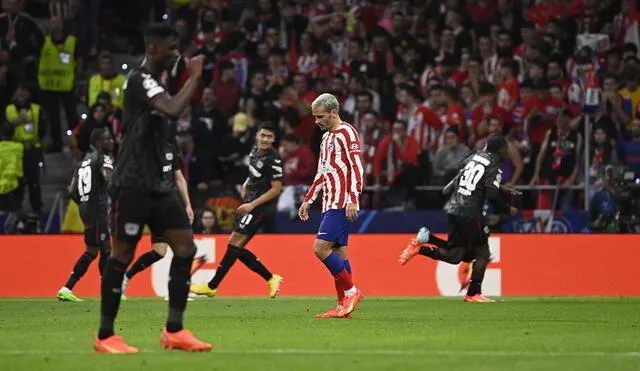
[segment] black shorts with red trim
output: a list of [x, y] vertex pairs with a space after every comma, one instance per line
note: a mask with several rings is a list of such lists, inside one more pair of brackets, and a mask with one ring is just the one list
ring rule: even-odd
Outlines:
[[116, 239], [131, 244], [135, 244], [140, 240], [145, 224], [149, 226], [152, 235], [163, 236], [167, 230], [177, 230], [192, 229], [184, 208], [176, 192], [153, 192], [145, 190], [121, 188], [115, 191], [112, 204], [113, 234]]
[[456, 248], [461, 247], [465, 248], [465, 252], [462, 261], [467, 262], [472, 262], [475, 258], [477, 248], [487, 244], [489, 235], [489, 229], [480, 220], [476, 219], [460, 217], [455, 215], [448, 214], [448, 246], [451, 248]]
[[85, 223], [84, 236], [84, 241], [87, 246], [102, 246], [106, 243], [109, 243], [110, 236], [108, 224], [108, 220], [103, 220], [95, 222], [89, 222]]

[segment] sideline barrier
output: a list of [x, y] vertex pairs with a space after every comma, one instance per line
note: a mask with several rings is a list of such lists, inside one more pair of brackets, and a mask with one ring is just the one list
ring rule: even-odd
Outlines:
[[[482, 291], [489, 296], [640, 296], [640, 287], [633, 278], [640, 258], [640, 235], [492, 235], [490, 242], [493, 258], [485, 277]], [[349, 250], [350, 260], [354, 270], [354, 280], [367, 296], [459, 296], [458, 266], [433, 261], [425, 257], [417, 257], [404, 267], [397, 263], [398, 255], [412, 236], [395, 234], [387, 235], [351, 235]], [[84, 249], [82, 235], [0, 236], [0, 297], [54, 297], [57, 291], [66, 281], [73, 265]], [[273, 271], [286, 277], [280, 294], [288, 296], [334, 295], [334, 284], [326, 269], [313, 255], [312, 246], [314, 235], [259, 235], [247, 246]], [[238, 261], [220, 287], [219, 296], [266, 296], [268, 292], [265, 282]], [[128, 296], [162, 296], [166, 294], [170, 254], [162, 260], [133, 278], [127, 292]], [[208, 263], [192, 277], [194, 283], [208, 281], [225, 251], [229, 235], [197, 236], [198, 255], [206, 255]], [[99, 297], [99, 278], [96, 260], [73, 291], [80, 297]], [[138, 246], [137, 256], [149, 250], [150, 240], [146, 235]]]

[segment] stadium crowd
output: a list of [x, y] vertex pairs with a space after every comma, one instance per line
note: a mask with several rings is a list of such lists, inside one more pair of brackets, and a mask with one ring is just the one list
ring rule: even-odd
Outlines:
[[[201, 204], [212, 195], [236, 198], [248, 171], [246, 162], [258, 123], [271, 120], [280, 129], [276, 144], [285, 160], [285, 187], [279, 203], [279, 210], [295, 210], [299, 197], [313, 181], [322, 132], [315, 126], [309, 105], [321, 91], [333, 93], [341, 101], [341, 116], [359, 131], [363, 149], [367, 188], [362, 203], [362, 208], [438, 208], [443, 200], [414, 189], [419, 185], [445, 185], [456, 173], [460, 161], [472, 150], [481, 149], [488, 134], [501, 131], [508, 137], [512, 159], [503, 165], [503, 181], [513, 185], [560, 184], [562, 209], [581, 207], [599, 192], [609, 193], [604, 170], [609, 164], [626, 163], [640, 175], [640, 77], [638, 5], [635, 0], [466, 0], [395, 1], [299, 0], [243, 2], [231, 0], [154, 1], [130, 13], [118, 8], [119, 1], [91, 1], [57, 0], [50, 2], [49, 27], [45, 32], [22, 9], [22, 0], [4, 0], [0, 23], [0, 99], [4, 142], [18, 142], [24, 146], [24, 174], [13, 174], [28, 186], [32, 208], [40, 211], [38, 176], [43, 151], [63, 151], [62, 111], [72, 134], [71, 147], [77, 159], [89, 150], [89, 134], [93, 128], [107, 126], [117, 144], [122, 138], [122, 94], [126, 78], [115, 65], [115, 53], [124, 51], [111, 40], [127, 33], [129, 53], [140, 53], [140, 31], [148, 19], [171, 21], [181, 35], [180, 49], [184, 56], [205, 55], [206, 61], [201, 86], [193, 98], [191, 107], [171, 124], [171, 132], [182, 155], [184, 176]], [[164, 78], [170, 91], [176, 92], [188, 76], [182, 60]], [[551, 191], [527, 192], [525, 208], [551, 208]], [[89, 77], [87, 88], [79, 88], [77, 83], [93, 62], [99, 72]], [[88, 115], [80, 122], [75, 109], [79, 97], [87, 103]], [[587, 180], [592, 185], [589, 196], [571, 188]], [[0, 193], [5, 194], [16, 182], [0, 181]], [[588, 114], [582, 111], [584, 102], [594, 105]], [[584, 139], [586, 116], [591, 123]], [[583, 156], [588, 156], [590, 166], [585, 169]], [[130, 18], [142, 14], [137, 25]]]

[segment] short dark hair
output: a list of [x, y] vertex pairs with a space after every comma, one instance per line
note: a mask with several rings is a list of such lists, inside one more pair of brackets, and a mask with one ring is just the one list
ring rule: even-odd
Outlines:
[[500, 152], [503, 148], [507, 146], [507, 142], [504, 136], [500, 134], [496, 133], [492, 133], [487, 140], [486, 146], [486, 150], [491, 153], [496, 153]]
[[103, 140], [109, 135], [106, 128], [96, 128], [91, 131], [90, 137], [90, 141], [91, 145], [95, 146], [98, 142]]
[[164, 41], [173, 38], [178, 39], [179, 35], [176, 29], [172, 25], [165, 23], [155, 23], [148, 25], [144, 32], [144, 39], [146, 44], [159, 41]]
[[271, 131], [275, 135], [277, 132], [277, 128], [275, 124], [273, 122], [269, 121], [264, 121], [259, 125], [258, 130], [266, 130]]

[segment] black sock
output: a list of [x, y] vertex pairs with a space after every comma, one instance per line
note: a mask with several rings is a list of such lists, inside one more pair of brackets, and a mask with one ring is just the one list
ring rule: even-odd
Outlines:
[[259, 260], [252, 252], [246, 249], [240, 249], [241, 253], [238, 259], [250, 269], [258, 274], [267, 281], [271, 279], [273, 275], [271, 273]]
[[171, 262], [168, 287], [169, 295], [169, 312], [166, 327], [168, 332], [177, 332], [183, 329], [183, 316], [186, 306], [190, 283], [190, 272], [193, 259], [196, 250], [194, 245], [193, 254], [187, 257], [174, 256]]
[[104, 274], [105, 269], [107, 261], [110, 255], [110, 249], [106, 248], [105, 249], [101, 249], [100, 254], [98, 265], [101, 278]]
[[481, 287], [482, 281], [475, 281], [472, 279], [469, 284], [469, 287], [467, 291], [467, 296], [473, 296], [481, 293]]
[[95, 258], [95, 256], [88, 253], [89, 252], [84, 252], [78, 259], [75, 264], [72, 272], [65, 286], [67, 289], [72, 290], [75, 285], [78, 281], [86, 272], [88, 268], [91, 263]]
[[129, 269], [125, 274], [128, 279], [131, 279], [135, 275], [153, 264], [163, 258], [163, 256], [153, 250], [152, 250], [140, 256]]
[[444, 248], [448, 247], [448, 242], [438, 237], [433, 234], [430, 234], [428, 243], [436, 246], [439, 248]]
[[436, 250], [432, 247], [422, 246], [421, 245], [419, 254], [429, 257], [434, 258], [434, 250]]
[[114, 334], [114, 322], [119, 308], [121, 297], [121, 288], [124, 275], [128, 264], [119, 261], [112, 257], [108, 257], [107, 261], [102, 279], [101, 292], [102, 299], [101, 302], [101, 312], [100, 327], [98, 335], [98, 339], [104, 339]]
[[215, 276], [211, 280], [208, 284], [209, 288], [213, 289], [217, 289], [220, 283], [241, 254], [241, 249], [235, 246], [229, 244], [225, 253], [221, 261], [216, 270]]

